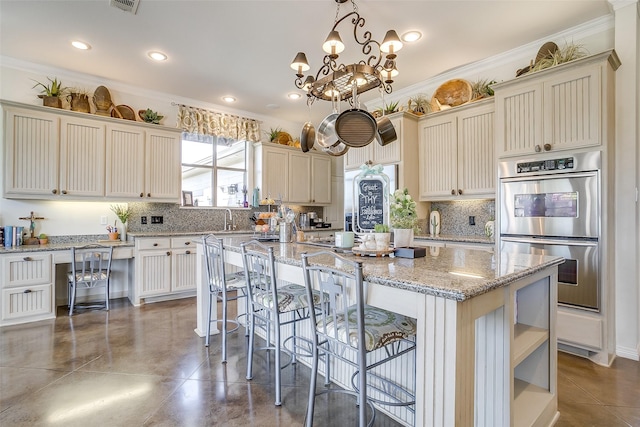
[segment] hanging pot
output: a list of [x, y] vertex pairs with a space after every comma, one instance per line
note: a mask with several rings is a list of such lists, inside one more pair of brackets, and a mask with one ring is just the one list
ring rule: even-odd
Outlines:
[[332, 113], [325, 118], [321, 123], [319, 127], [317, 132], [316, 139], [319, 145], [323, 148], [330, 148], [338, 145], [340, 141], [336, 133], [335, 126], [335, 122], [339, 114], [337, 113]]
[[336, 120], [335, 127], [339, 140], [348, 146], [353, 147], [362, 147], [367, 145], [375, 139], [377, 131], [377, 124], [375, 119], [369, 112], [360, 109], [354, 108], [341, 113]]
[[303, 127], [301, 134], [300, 143], [301, 148], [303, 152], [307, 152], [313, 148], [315, 141], [316, 137], [315, 132], [315, 128], [311, 122], [306, 122]]
[[377, 119], [377, 132], [376, 139], [381, 146], [384, 146], [396, 140], [397, 140], [397, 134], [394, 126], [392, 122], [385, 116], [380, 117], [382, 118]]
[[323, 152], [327, 153], [329, 155], [337, 157], [344, 155], [349, 149], [349, 147], [345, 144], [339, 141], [337, 144], [331, 147], [323, 148]]

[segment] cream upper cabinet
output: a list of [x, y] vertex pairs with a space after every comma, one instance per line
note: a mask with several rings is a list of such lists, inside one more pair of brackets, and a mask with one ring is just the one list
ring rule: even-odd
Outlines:
[[127, 198], [131, 199], [144, 197], [144, 176], [145, 170], [142, 166], [144, 162], [145, 145], [145, 133], [143, 129], [128, 126], [114, 125], [107, 125], [106, 180], [106, 197]]
[[260, 188], [262, 198], [280, 199], [284, 202], [311, 205], [325, 205], [331, 203], [331, 158], [326, 155], [314, 152], [303, 153], [298, 149], [286, 146], [281, 146], [270, 143], [256, 143], [254, 147], [255, 161], [255, 185]]
[[145, 151], [145, 199], [152, 201], [180, 202], [181, 178], [181, 169], [180, 138], [179, 133], [161, 130], [146, 130]]
[[36, 198], [40, 196], [48, 197], [57, 195], [59, 191], [59, 121], [57, 116], [49, 113], [18, 108], [4, 106], [5, 146], [5, 161], [4, 192], [5, 197], [13, 197]]
[[105, 183], [105, 124], [97, 121], [80, 118], [73, 118], [61, 117], [60, 122], [60, 195], [65, 196], [101, 197], [104, 195]]
[[420, 200], [455, 200], [464, 198], [495, 197], [495, 187], [496, 177], [494, 153], [494, 106], [492, 100], [486, 100], [427, 116], [420, 121], [419, 150], [420, 166]]
[[155, 125], [64, 110], [2, 101], [5, 121], [5, 174], [4, 197], [9, 198], [40, 199], [101, 199], [116, 199], [176, 202], [180, 200], [181, 175], [180, 154], [180, 130]]
[[496, 142], [498, 157], [505, 157], [535, 154], [537, 152], [571, 150], [599, 146], [606, 142], [607, 126], [613, 126], [608, 117], [614, 94], [613, 72], [621, 64], [613, 51], [608, 51], [601, 54], [591, 56], [495, 85], [496, 119]]

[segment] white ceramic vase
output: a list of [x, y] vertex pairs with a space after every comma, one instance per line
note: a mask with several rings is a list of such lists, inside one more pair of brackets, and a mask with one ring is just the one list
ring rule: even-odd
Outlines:
[[441, 220], [440, 214], [439, 211], [433, 211], [430, 213], [429, 224], [430, 234], [433, 236], [438, 235], [440, 234]]
[[374, 233], [376, 245], [376, 250], [380, 251], [383, 250], [388, 250], [390, 247], [390, 239], [391, 233], [386, 232], [388, 233]]
[[401, 247], [412, 247], [413, 245], [414, 229], [394, 229], [394, 245], [396, 248]]
[[122, 224], [122, 226], [119, 231], [121, 241], [125, 242], [127, 239], [127, 226], [126, 224]]

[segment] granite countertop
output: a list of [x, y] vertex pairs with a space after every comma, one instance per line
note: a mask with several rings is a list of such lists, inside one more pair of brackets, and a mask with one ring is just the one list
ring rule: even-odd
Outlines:
[[[459, 301], [463, 301], [509, 284], [519, 279], [533, 274], [548, 267], [560, 264], [564, 259], [560, 257], [506, 253], [495, 254], [480, 250], [461, 248], [447, 248], [433, 247], [427, 249], [427, 256], [413, 259], [393, 257], [361, 257], [349, 253], [341, 254], [345, 259], [363, 262], [365, 281]], [[301, 267], [301, 253], [314, 253], [328, 250], [319, 247], [300, 243], [277, 243], [262, 243], [273, 248], [277, 262]], [[225, 248], [235, 252], [240, 252], [240, 243], [250, 240], [246, 237], [229, 236], [224, 239]], [[331, 257], [314, 257], [314, 262], [323, 263], [339, 268], [340, 264], [334, 264]]]
[[73, 247], [79, 247], [92, 244], [111, 245], [116, 248], [121, 247], [134, 247], [135, 245], [134, 241], [130, 240], [123, 242], [119, 240], [115, 241], [101, 240], [96, 241], [69, 242], [39, 245], [26, 245], [11, 247], [0, 247], [0, 255], [5, 254], [27, 252], [52, 251], [58, 251], [67, 250]]
[[418, 234], [414, 236], [414, 239], [419, 240], [447, 241], [466, 243], [475, 243], [492, 245], [495, 244], [495, 240], [488, 238], [483, 235], [461, 235], [445, 234], [441, 234], [434, 236], [427, 234]]
[[176, 231], [168, 232], [127, 232], [128, 236], [136, 238], [155, 237], [169, 237], [192, 236], [200, 236], [209, 234], [213, 234], [217, 236], [240, 235], [253, 234], [255, 230], [239, 230], [227, 231], [218, 230], [214, 231], [188, 231], [180, 232]]

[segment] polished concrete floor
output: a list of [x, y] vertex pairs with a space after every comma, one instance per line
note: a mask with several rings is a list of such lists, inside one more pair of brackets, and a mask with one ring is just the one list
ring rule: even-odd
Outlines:
[[[203, 342], [193, 331], [195, 320], [195, 298], [132, 307], [127, 300], [114, 300], [111, 311], [98, 310], [82, 311], [69, 319], [61, 308], [56, 320], [1, 328], [0, 333], [0, 426], [134, 426], [143, 425], [176, 426], [289, 426], [302, 424], [306, 405], [309, 370], [303, 366], [291, 366], [283, 370], [283, 407], [275, 407], [271, 367], [265, 356], [255, 364], [253, 381], [245, 380], [246, 341], [242, 333], [230, 335], [228, 364], [220, 363], [219, 336], [213, 337], [210, 350], [205, 348]], [[561, 416], [557, 426], [640, 426], [640, 363], [618, 358], [608, 370], [576, 356], [559, 354], [559, 404]], [[314, 422], [319, 426], [354, 426], [352, 398], [333, 394], [332, 401], [320, 400]], [[393, 426], [398, 424], [378, 414], [376, 426]]]

